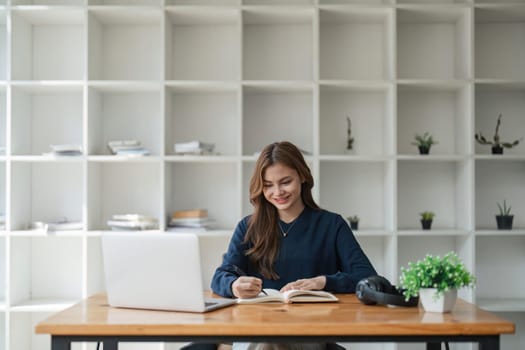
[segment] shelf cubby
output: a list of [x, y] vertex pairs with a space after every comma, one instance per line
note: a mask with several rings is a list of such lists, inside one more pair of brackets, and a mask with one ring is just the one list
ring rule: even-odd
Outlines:
[[221, 265], [223, 255], [227, 250], [230, 239], [230, 236], [216, 236], [212, 237], [199, 237], [199, 243], [202, 277], [202, 288], [207, 291], [211, 290], [211, 281], [217, 266]]
[[0, 157], [5, 156], [7, 152], [6, 147], [7, 146], [6, 141], [7, 132], [6, 127], [7, 123], [7, 117], [6, 119], [7, 114], [6, 91], [4, 86], [0, 86], [0, 148], [3, 148], [3, 151], [0, 151]]
[[[24, 350], [45, 349], [50, 347], [51, 338], [50, 335], [44, 334], [36, 334], [34, 331], [35, 326], [53, 313], [45, 312], [14, 312], [10, 314], [10, 334], [9, 338], [10, 340], [8, 345], [10, 349]], [[74, 350], [80, 350], [80, 348], [77, 344], [71, 347]]]
[[4, 8], [0, 8], [0, 81], [6, 80], [7, 78], [7, 37], [6, 16], [6, 12]]
[[242, 46], [243, 72], [242, 76], [244, 80], [313, 80], [314, 64], [313, 38], [314, 33], [313, 24], [313, 8], [301, 8], [257, 7], [253, 9], [246, 9], [242, 11], [243, 27]]
[[81, 8], [61, 6], [56, 8], [51, 7], [21, 8], [14, 8], [11, 12], [12, 23], [11, 76], [13, 80], [80, 80], [85, 78], [85, 23], [85, 15]]
[[214, 8], [210, 9], [205, 7], [167, 7], [165, 43], [166, 57], [166, 80], [229, 80], [240, 81], [241, 37], [241, 18], [239, 9], [229, 8], [220, 9]]
[[56, 85], [46, 84], [22, 84], [13, 86], [11, 106], [12, 110], [12, 146], [12, 155], [40, 155], [51, 152], [50, 144], [73, 144], [82, 145], [83, 87], [77, 84], [60, 84]]
[[0, 216], [4, 216], [4, 223], [0, 223], [0, 232], [4, 231], [6, 226], [5, 223], [7, 219], [6, 216], [6, 166], [4, 161], [0, 162]]
[[82, 281], [83, 277], [82, 270], [82, 239], [78, 237], [63, 237], [50, 236], [46, 237], [13, 237], [11, 244], [10, 304], [13, 311], [30, 312], [37, 310], [57, 311], [71, 304], [82, 297]]
[[[230, 161], [210, 163], [181, 161], [167, 162], [165, 169], [165, 190], [166, 209], [165, 216], [169, 218], [174, 211], [198, 208], [207, 209], [210, 218], [213, 222], [213, 229], [223, 229], [234, 228], [239, 220], [240, 206], [238, 163]], [[212, 173], [215, 181], [208, 181]]]
[[396, 248], [395, 239], [391, 236], [369, 236], [357, 234], [357, 240], [376, 270], [378, 274], [385, 277], [395, 284], [396, 272], [393, 265], [389, 262], [394, 260]]
[[267, 85], [243, 86], [243, 108], [242, 135], [243, 155], [252, 155], [261, 151], [263, 147], [270, 143], [281, 140], [288, 140], [312, 155], [314, 150], [313, 139], [313, 107], [314, 101], [312, 88], [308, 86], [289, 84], [273, 84]]
[[393, 214], [391, 210], [393, 199], [393, 194], [391, 190], [391, 183], [392, 164], [383, 162], [333, 161], [321, 161], [319, 181], [320, 198], [320, 207], [338, 213], [344, 217], [356, 215], [360, 216], [359, 231], [374, 230], [393, 230]]
[[139, 214], [157, 218], [160, 226], [161, 190], [161, 184], [160, 164], [156, 161], [88, 161], [88, 176], [87, 183], [90, 190], [87, 195], [87, 204], [88, 208], [87, 227], [89, 231], [108, 230], [107, 221], [115, 214]]
[[395, 2], [395, 0], [318, 0], [319, 5], [361, 5], [365, 4], [368, 5], [372, 4], [373, 5], [393, 5]]
[[[320, 135], [320, 155], [342, 155], [346, 154], [368, 156], [379, 156], [392, 154], [393, 137], [392, 133], [393, 125], [392, 105], [393, 101], [393, 89], [388, 85], [382, 84], [367, 86], [345, 84], [325, 83], [320, 86], [320, 112], [319, 121]], [[351, 121], [351, 133], [354, 140], [352, 152], [347, 152], [347, 115]]]
[[102, 292], [106, 290], [104, 277], [103, 266], [103, 262], [101, 241], [100, 237], [88, 237], [87, 240], [87, 252], [86, 250], [87, 258], [86, 285], [87, 295], [91, 295]]
[[337, 9], [325, 9], [321, 8], [319, 16], [320, 20], [319, 38], [320, 44], [320, 79], [351, 80], [385, 80], [392, 79], [394, 74], [393, 63], [393, 32], [394, 10], [386, 8], [364, 8], [353, 8], [345, 10]]
[[240, 90], [238, 85], [196, 84], [170, 86], [166, 88], [165, 99], [166, 103], [165, 142], [165, 154], [174, 155], [174, 144], [197, 140], [207, 143], [215, 143], [215, 152], [221, 155], [232, 156], [240, 154], [240, 103]]
[[[0, 293], [0, 313], [6, 309], [6, 287], [7, 283], [6, 278], [6, 268], [7, 264], [6, 257], [7, 259], [6, 252], [7, 252], [6, 248], [6, 241], [5, 237], [1, 236], [0, 237]], [[1, 321], [1, 315], [0, 318]]]
[[470, 12], [465, 7], [421, 6], [407, 6], [397, 9], [397, 77], [401, 79], [432, 79], [436, 80], [467, 79], [472, 78], [471, 55], [472, 40]]
[[161, 6], [163, 2], [162, 0], [87, 0], [89, 6], [120, 6], [124, 5], [129, 6]]
[[470, 86], [462, 84], [447, 85], [427, 83], [406, 83], [398, 85], [397, 98], [397, 154], [408, 155], [419, 154], [418, 147], [411, 144], [416, 133], [421, 135], [425, 132], [429, 132], [438, 143], [432, 146], [430, 151], [430, 155], [464, 155], [469, 154], [472, 136], [469, 132], [471, 128], [471, 119], [465, 116], [471, 115], [472, 95], [472, 90]]
[[[502, 115], [501, 124], [499, 131], [501, 141], [506, 142], [512, 142], [521, 138], [521, 141], [519, 145], [510, 149], [504, 148], [504, 155], [518, 155], [525, 156], [525, 147], [523, 147], [523, 138], [525, 138], [525, 131], [523, 127], [523, 110], [525, 110], [525, 84], [491, 83], [479, 83], [475, 85], [475, 111], [476, 109], [474, 130], [475, 128], [475, 133], [481, 132], [489, 141], [492, 141], [496, 126], [499, 113]], [[475, 141], [475, 154], [491, 154], [491, 145], [481, 145]]]
[[523, 185], [523, 174], [525, 174], [525, 160], [521, 161], [502, 161], [488, 159], [486, 160], [477, 160], [475, 170], [475, 187], [476, 199], [475, 214], [476, 220], [475, 227], [479, 230], [496, 229], [496, 222], [495, 215], [499, 214], [497, 203], [503, 204], [504, 199], [512, 208], [512, 214], [514, 214], [513, 229], [517, 230], [521, 229], [525, 229], [525, 188]]
[[19, 7], [21, 6], [25, 7], [32, 6], [80, 6], [84, 4], [84, 0], [11, 0], [11, 6]]
[[472, 175], [472, 167], [468, 161], [421, 161], [415, 160], [402, 160], [398, 162], [397, 183], [397, 225], [399, 230], [421, 230], [420, 213], [424, 211], [433, 211], [435, 215], [432, 226], [432, 230], [444, 230], [453, 233], [463, 230], [469, 230], [471, 223], [469, 219], [472, 215], [470, 208], [471, 192], [469, 182]]
[[0, 350], [5, 350], [7, 345], [6, 342], [7, 337], [6, 330], [6, 314], [1, 308], [0, 311], [0, 339], [2, 339], [2, 341], [0, 341]]
[[156, 84], [139, 83], [135, 84], [127, 84], [111, 83], [109, 84], [96, 84], [89, 87], [88, 94], [88, 154], [98, 156], [111, 154], [108, 147], [108, 141], [125, 140], [138, 140], [153, 156], [162, 154], [161, 142], [162, 128], [161, 103], [161, 87]]
[[478, 79], [498, 79], [521, 80], [525, 80], [525, 41], [521, 39], [525, 32], [525, 2], [521, 1], [520, 5], [516, 2], [500, 5], [502, 6], [489, 6], [477, 7], [475, 10], [475, 77]]
[[225, 6], [237, 6], [241, 5], [241, 0], [164, 0], [166, 6], [182, 6], [186, 5], [197, 6], [214, 6], [218, 7]]
[[88, 16], [88, 79], [93, 80], [162, 80], [162, 40], [161, 29], [162, 13], [159, 8], [152, 7], [100, 6], [94, 6], [89, 9]]
[[[512, 236], [506, 235], [502, 232], [501, 234], [492, 236], [481, 236], [476, 237], [475, 251], [476, 259], [475, 273], [477, 278], [476, 297], [479, 302], [494, 311], [525, 311], [525, 299], [521, 291], [525, 286], [525, 282], [520, 279], [509, 278], [509, 276], [518, 276], [522, 274], [522, 267], [525, 262], [525, 257], [523, 254], [525, 247], [525, 235], [519, 236]], [[502, 285], [506, 285], [506, 288], [501, 288]], [[505, 259], [501, 258], [503, 255]]]
[[73, 222], [83, 220], [82, 207], [84, 194], [83, 187], [83, 165], [79, 162], [58, 161], [54, 162], [17, 162], [12, 163], [11, 176], [12, 180], [11, 213], [11, 229], [14, 235], [23, 233], [19, 231], [29, 230], [35, 221], [51, 221], [64, 217]]

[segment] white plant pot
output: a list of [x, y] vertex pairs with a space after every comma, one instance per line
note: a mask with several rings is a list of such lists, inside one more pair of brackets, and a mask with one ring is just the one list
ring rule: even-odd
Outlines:
[[450, 312], [453, 308], [456, 302], [457, 298], [457, 289], [453, 289], [446, 292], [442, 295], [436, 298], [435, 296], [436, 290], [435, 288], [421, 288], [419, 292], [420, 301], [425, 311], [432, 312]]

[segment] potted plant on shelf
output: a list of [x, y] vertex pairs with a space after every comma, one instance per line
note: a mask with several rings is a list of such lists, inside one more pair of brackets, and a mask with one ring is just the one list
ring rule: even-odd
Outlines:
[[358, 230], [359, 217], [357, 215], [346, 217], [349, 222], [352, 230]]
[[473, 287], [475, 283], [475, 277], [467, 270], [462, 262], [454, 252], [449, 252], [443, 258], [428, 254], [423, 260], [419, 260], [415, 263], [409, 262], [407, 268], [401, 267], [400, 285], [403, 289], [403, 294], [408, 301], [411, 298], [419, 295], [421, 303], [425, 311], [436, 312], [450, 312], [454, 306], [457, 298], [457, 289], [464, 287]]
[[420, 223], [421, 221], [422, 229], [425, 230], [430, 230], [431, 228], [432, 222], [435, 215], [433, 212], [429, 211], [425, 211], [420, 213], [421, 218]]
[[410, 144], [417, 146], [419, 150], [419, 153], [423, 155], [429, 154], [429, 153], [431, 146], [438, 143], [429, 132], [424, 132], [423, 135], [417, 134], [414, 137], [415, 141], [414, 141]]
[[500, 214], [496, 215], [496, 219], [497, 225], [498, 230], [511, 230], [512, 228], [514, 215], [510, 215], [511, 207], [511, 206], [507, 207], [505, 199], [502, 206], [500, 203], [496, 203], [499, 209]]
[[492, 145], [492, 154], [503, 154], [504, 148], [511, 148], [519, 144], [522, 138], [519, 139], [512, 142], [501, 142], [499, 134], [499, 130], [501, 123], [502, 114], [500, 113], [498, 117], [494, 135], [492, 141], [488, 141], [482, 134], [481, 132], [475, 133], [475, 138], [478, 143], [482, 145]]

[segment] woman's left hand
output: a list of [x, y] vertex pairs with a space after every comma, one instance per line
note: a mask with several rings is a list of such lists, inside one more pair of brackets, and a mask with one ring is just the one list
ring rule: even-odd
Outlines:
[[281, 288], [280, 292], [283, 292], [294, 289], [299, 290], [321, 290], [325, 287], [326, 283], [326, 276], [317, 276], [317, 277], [306, 279], [301, 279], [291, 282], [287, 284]]

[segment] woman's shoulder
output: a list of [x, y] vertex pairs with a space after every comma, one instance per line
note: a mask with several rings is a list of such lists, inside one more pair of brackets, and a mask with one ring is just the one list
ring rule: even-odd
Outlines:
[[342, 219], [341, 215], [332, 211], [321, 208], [316, 209], [310, 208], [309, 209], [312, 216], [317, 216], [321, 218], [336, 220]]
[[344, 220], [340, 214], [324, 209], [320, 208], [316, 209], [312, 208], [308, 208], [311, 216], [323, 221], [333, 223], [337, 223], [344, 222]]

